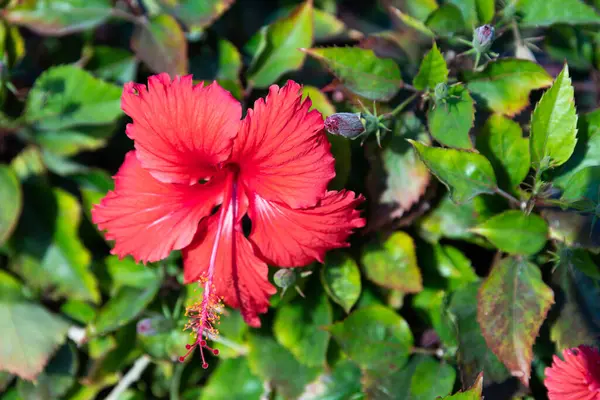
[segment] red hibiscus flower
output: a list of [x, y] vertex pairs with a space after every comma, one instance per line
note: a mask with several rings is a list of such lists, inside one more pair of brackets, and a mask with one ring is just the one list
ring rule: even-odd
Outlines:
[[544, 382], [548, 392], [549, 400], [600, 400], [600, 354], [597, 349], [583, 345], [576, 348], [563, 350], [563, 361], [558, 356], [554, 356], [552, 367], [546, 368], [545, 373], [546, 377]]
[[[193, 85], [191, 76], [177, 77], [172, 81], [167, 73], [150, 77], [148, 86], [133, 83], [125, 84], [121, 107], [133, 120], [125, 132], [134, 141], [135, 150], [128, 153], [115, 178], [115, 188], [92, 210], [93, 220], [115, 244], [112, 253], [121, 257], [132, 255], [136, 261], [156, 261], [164, 258], [173, 250], [183, 250], [185, 283], [201, 282], [205, 285], [203, 302], [190, 311], [198, 337], [195, 345], [206, 346], [201, 335], [215, 317], [211, 307], [221, 298], [230, 306], [240, 308], [245, 321], [254, 328], [260, 326], [259, 314], [268, 311], [269, 297], [277, 291], [269, 282], [267, 264], [282, 267], [304, 266], [315, 260], [322, 261], [327, 250], [347, 246], [346, 240], [354, 228], [365, 226], [356, 208], [364, 199], [349, 191], [327, 191], [328, 182], [335, 176], [334, 163], [319, 111], [309, 111], [311, 100], [301, 101], [301, 86], [291, 80], [282, 88], [271, 86], [267, 97], [256, 101], [243, 120], [241, 104], [216, 83]], [[249, 235], [243, 228], [248, 219], [250, 223]]]

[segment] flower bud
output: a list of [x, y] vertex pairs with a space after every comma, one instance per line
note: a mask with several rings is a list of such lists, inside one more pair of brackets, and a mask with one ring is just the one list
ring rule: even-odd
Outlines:
[[296, 273], [292, 269], [284, 268], [278, 270], [274, 275], [274, 282], [279, 288], [286, 289], [295, 283], [296, 279]]
[[494, 27], [488, 24], [486, 24], [475, 29], [473, 34], [473, 38], [472, 42], [473, 46], [477, 52], [482, 53], [488, 51], [492, 44], [494, 39], [495, 31]]
[[448, 97], [448, 87], [446, 83], [439, 83], [434, 87], [434, 92], [435, 100], [438, 101], [445, 99]]
[[339, 135], [349, 139], [353, 139], [365, 133], [365, 126], [364, 121], [361, 117], [361, 113], [336, 113], [326, 118], [324, 123], [324, 127], [330, 134]]

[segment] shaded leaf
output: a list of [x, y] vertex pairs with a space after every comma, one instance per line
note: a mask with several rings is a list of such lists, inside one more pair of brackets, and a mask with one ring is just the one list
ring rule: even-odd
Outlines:
[[593, 215], [587, 214], [580, 214], [572, 211], [548, 210], [543, 210], [542, 215], [548, 223], [550, 238], [564, 243], [569, 246], [588, 249], [596, 252], [600, 251], [600, 223], [596, 223]]
[[231, 92], [233, 96], [240, 100], [243, 96], [243, 90], [240, 78], [240, 73], [243, 65], [241, 55], [236, 47], [230, 42], [224, 39], [220, 39], [218, 43], [219, 58], [218, 63], [219, 65], [216, 77], [217, 81], [222, 87]]
[[426, 54], [421, 63], [418, 72], [413, 81], [413, 86], [419, 90], [434, 89], [437, 84], [447, 82], [448, 78], [448, 70], [446, 63], [435, 42], [434, 43], [433, 48]]
[[45, 150], [60, 156], [71, 156], [83, 151], [91, 151], [99, 149], [105, 146], [108, 140], [114, 131], [114, 125], [102, 126], [78, 127], [75, 129], [61, 129], [45, 131], [39, 131], [35, 133], [35, 141]]
[[430, 14], [426, 22], [426, 26], [437, 34], [443, 36], [451, 36], [457, 33], [465, 30], [466, 25], [462, 14], [459, 8], [452, 4], [446, 3], [441, 6]]
[[591, 207], [600, 204], [600, 166], [595, 166], [593, 167], [586, 167], [573, 174], [565, 186], [565, 189], [562, 195], [561, 200], [573, 203], [578, 202], [584, 203]]
[[526, 214], [518, 210], [509, 210], [495, 216], [472, 229], [473, 232], [483, 236], [499, 249], [507, 253], [516, 254], [532, 255], [537, 253], [544, 248], [548, 238], [548, 227], [544, 219], [535, 214]]
[[136, 26], [131, 41], [131, 47], [134, 51], [139, 59], [143, 61], [155, 73], [166, 72], [172, 76], [177, 75], [185, 75], [188, 69], [188, 56], [187, 43], [184, 34], [176, 20], [172, 17], [166, 14], [162, 14], [150, 19], [146, 24]]
[[325, 292], [318, 295], [313, 294], [306, 299], [298, 298], [289, 303], [283, 304], [278, 307], [273, 327], [274, 335], [278, 342], [291, 352], [299, 362], [305, 365], [317, 367], [324, 365], [330, 336], [323, 328], [333, 322], [333, 313]]
[[12, 169], [4, 165], [0, 165], [0, 203], [2, 206], [0, 209], [0, 245], [2, 245], [11, 235], [19, 219], [23, 206], [23, 202], [21, 186], [15, 174]]
[[137, 70], [137, 61], [132, 53], [124, 49], [105, 46], [97, 46], [93, 48], [93, 53], [90, 59], [85, 67], [92, 71], [94, 75], [102, 79], [122, 84], [129, 82], [134, 80]]
[[321, 270], [320, 276], [322, 285], [329, 296], [333, 301], [341, 306], [348, 314], [360, 296], [361, 290], [361, 280], [360, 271], [354, 259], [343, 253], [329, 253]]
[[229, 9], [235, 0], [205, 0], [201, 1], [187, 0], [158, 0], [164, 10], [171, 14], [184, 23], [188, 29], [200, 29], [208, 26], [221, 15]]
[[513, 376], [517, 377], [525, 386], [529, 384], [534, 341], [550, 307], [554, 302], [554, 296], [552, 290], [543, 282], [539, 268], [535, 264], [515, 258], [506, 258], [495, 265], [487, 278], [480, 287], [477, 318], [487, 344], [507, 367]]
[[315, 41], [323, 41], [342, 35], [346, 30], [346, 25], [334, 15], [323, 10], [315, 8], [313, 10], [314, 38]]
[[0, 328], [0, 370], [13, 373], [24, 379], [33, 380], [43, 369], [54, 351], [65, 339], [69, 324], [61, 318], [48, 312], [42, 307], [36, 304], [21, 302], [1, 302], [0, 307], [0, 320], [3, 321]]
[[468, 28], [473, 29], [483, 24], [488, 23], [491, 21], [494, 15], [494, 0], [450, 0], [450, 3], [455, 5], [459, 8]]
[[456, 148], [465, 149], [471, 149], [473, 146], [469, 134], [470, 129], [473, 125], [475, 113], [474, 103], [468, 91], [461, 84], [453, 85], [448, 88], [448, 96], [445, 103], [440, 101], [435, 104], [435, 107], [428, 112], [428, 121], [429, 129], [433, 137], [439, 142], [444, 145]]
[[389, 308], [376, 305], [362, 308], [354, 312], [343, 321], [336, 323], [328, 329], [346, 354], [363, 369], [374, 373], [383, 372], [402, 367], [407, 362], [410, 350], [413, 345], [413, 337], [409, 327], [405, 320]]
[[409, 1], [404, 3], [404, 7], [405, 7], [409, 15], [421, 21], [425, 21], [430, 14], [438, 8], [438, 4], [436, 0], [419, 0], [415, 1]]
[[479, 154], [451, 149], [446, 149], [433, 147], [429, 147], [421, 143], [411, 140], [409, 140], [416, 150], [420, 157], [430, 170], [448, 189], [450, 193], [450, 197], [455, 203], [460, 204], [465, 203], [477, 195], [485, 193], [492, 194], [497, 188], [495, 175], [492, 167], [489, 161], [483, 156]]
[[248, 361], [251, 371], [263, 380], [270, 382], [285, 399], [297, 399], [303, 392], [306, 385], [317, 377], [321, 368], [308, 367], [301, 364], [296, 360], [292, 354], [270, 337], [254, 334], [249, 337], [250, 351], [248, 355]]
[[364, 248], [362, 253], [361, 262], [364, 267], [364, 271], [368, 279], [379, 285], [387, 288], [400, 290], [406, 293], [416, 293], [423, 289], [421, 273], [417, 264], [414, 242], [408, 234], [399, 231], [394, 233], [383, 241], [378, 240], [370, 243]]
[[[416, 18], [408, 14], [404, 13], [400, 10], [396, 8], [391, 8], [391, 10], [404, 24], [422, 34], [428, 37], [433, 38], [435, 37], [435, 33], [425, 24], [425, 19]], [[437, 3], [434, 10], [437, 9]]]
[[529, 140], [523, 137], [522, 131], [519, 124], [499, 114], [494, 114], [487, 121], [482, 131], [477, 137], [477, 149], [489, 160], [493, 167], [500, 187], [511, 190], [518, 186], [528, 174], [530, 167]]
[[60, 189], [52, 190], [39, 182], [35, 184], [24, 185], [26, 202], [22, 217], [15, 233], [11, 239], [11, 244], [17, 253], [13, 269], [26, 278], [31, 288], [47, 290], [56, 296], [95, 302], [100, 302], [100, 296], [96, 280], [90, 269], [91, 255], [78, 237], [78, 231], [81, 215], [81, 208], [75, 197]]
[[546, 91], [537, 105], [532, 116], [530, 140], [531, 161], [534, 168], [543, 168], [554, 167], [564, 164], [569, 158], [573, 152], [576, 144], [577, 124], [577, 116], [574, 101], [574, 92], [569, 75], [568, 66], [566, 65], [557, 77], [551, 88]]
[[305, 396], [312, 400], [344, 400], [352, 398], [362, 395], [360, 382], [361, 378], [361, 370], [352, 362], [348, 360], [342, 360], [335, 364], [331, 371], [323, 374], [314, 382], [306, 387]]
[[83, 207], [87, 217], [91, 220], [91, 210], [93, 205], [99, 203], [102, 198], [106, 195], [108, 191], [113, 189], [114, 183], [109, 174], [102, 170], [98, 169], [91, 169], [85, 173], [72, 176], [73, 179], [78, 183], [80, 192], [81, 194]]
[[303, 50], [308, 54], [322, 62], [348, 89], [358, 95], [371, 100], [377, 100], [388, 101], [397, 94], [402, 84], [401, 74], [398, 65], [391, 59], [378, 58], [372, 50], [353, 47], [336, 48], [331, 46], [330, 48], [316, 48]]
[[107, 271], [111, 278], [111, 293], [115, 293], [122, 287], [126, 287], [127, 286], [142, 289], [156, 284], [157, 280], [159, 280], [159, 275], [156, 268], [150, 267], [136, 263], [133, 259], [128, 257], [121, 260], [116, 256], [110, 255], [104, 261], [106, 265]]
[[477, 320], [478, 290], [481, 284], [474, 282], [455, 292], [452, 297], [449, 307], [449, 311], [454, 316], [456, 327], [456, 331], [458, 342], [458, 361], [463, 387], [469, 384], [475, 380], [478, 374], [483, 371], [488, 381], [495, 382], [502, 382], [510, 376], [507, 370], [487, 345], [485, 340], [482, 334], [480, 326]]
[[525, 60], [503, 58], [494, 62], [490, 62], [482, 72], [470, 73], [466, 74], [468, 88], [474, 95], [482, 98], [489, 109], [500, 114], [512, 116], [522, 111], [529, 103], [529, 95], [532, 90], [547, 87], [552, 84], [552, 77], [538, 64]]
[[396, 119], [393, 131], [388, 143], [383, 149], [371, 147], [369, 157], [371, 167], [367, 181], [367, 188], [369, 192], [369, 197], [373, 202], [372, 215], [368, 222], [373, 226], [377, 226], [380, 219], [392, 219], [401, 217], [417, 203], [424, 193], [430, 181], [430, 173], [426, 166], [418, 157], [415, 151], [406, 139], [418, 140], [430, 144], [429, 136], [420, 120], [412, 113], [407, 113]]
[[457, 290], [469, 283], [478, 281], [478, 277], [473, 268], [469, 259], [461, 251], [454, 247], [448, 245], [442, 246], [438, 244], [434, 248], [434, 255], [437, 262], [437, 272], [448, 281], [448, 289], [451, 291]]
[[558, 23], [571, 24], [596, 24], [600, 23], [600, 17], [593, 8], [587, 5], [582, 0], [549, 0], [544, 2], [540, 2], [536, 0], [522, 0], [517, 3], [517, 9], [523, 14], [523, 18], [519, 23], [526, 27], [534, 27], [547, 26]]
[[251, 86], [258, 88], [265, 88], [278, 80], [283, 74], [300, 68], [304, 62], [305, 54], [299, 49], [311, 47], [313, 40], [313, 21], [312, 14], [313, 8], [310, 0], [297, 7], [291, 15], [275, 22], [264, 29], [258, 48], [248, 71], [248, 81]]
[[48, 35], [61, 36], [76, 32], [92, 29], [106, 21], [111, 14], [112, 6], [110, 0], [37, 0], [16, 3], [17, 5], [4, 10], [3, 17], [12, 23], [24, 26], [41, 35]]
[[230, 359], [220, 362], [202, 389], [201, 393], [200, 400], [250, 400], [254, 399], [259, 400], [263, 391], [263, 385], [260, 379], [253, 374], [248, 365], [246, 359], [239, 360]]
[[81, 125], [87, 126], [108, 124], [116, 120], [121, 114], [120, 106], [121, 88], [96, 78], [88, 72], [71, 65], [66, 65], [49, 68], [36, 81], [28, 96], [25, 112], [26, 119], [38, 130], [53, 131], [58, 135], [65, 129]]
[[412, 305], [414, 309], [421, 312], [425, 318], [424, 319], [428, 324], [432, 326], [446, 349], [454, 349], [458, 345], [453, 321], [451, 320], [450, 315], [447, 311], [447, 307], [448, 297], [446, 292], [442, 290], [435, 290], [426, 288], [413, 298]]

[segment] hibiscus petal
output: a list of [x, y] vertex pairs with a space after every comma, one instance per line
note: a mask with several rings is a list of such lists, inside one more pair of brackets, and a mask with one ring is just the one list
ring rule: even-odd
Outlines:
[[102, 230], [106, 230], [106, 239], [115, 241], [115, 245], [111, 252], [120, 256], [132, 255], [136, 261], [156, 261], [164, 258], [173, 250], [182, 249], [192, 241], [197, 230], [199, 221], [210, 213], [213, 207], [222, 201], [223, 181], [216, 178], [204, 185], [187, 185], [163, 183], [153, 178], [141, 165], [134, 150], [127, 154], [123, 164], [115, 177], [115, 190], [108, 193], [106, 197], [92, 209], [93, 222]]
[[329, 191], [317, 206], [305, 209], [291, 209], [283, 204], [269, 201], [255, 194], [251, 201], [248, 213], [252, 222], [252, 231], [249, 237], [250, 241], [257, 246], [262, 256], [269, 264], [282, 267], [304, 266], [315, 260], [322, 262], [326, 251], [334, 248], [347, 247], [346, 239], [351, 234], [353, 229], [362, 227], [366, 224], [356, 207], [365, 199], [361, 196], [357, 197], [350, 191]]
[[157, 179], [164, 182], [185, 183], [194, 183], [199, 180], [213, 175], [216, 165], [225, 161], [229, 158], [232, 146], [232, 140], [238, 132], [241, 122], [241, 105], [231, 94], [219, 86], [216, 82], [208, 86], [201, 84], [193, 85], [192, 76], [177, 77], [172, 81], [167, 73], [149, 77], [147, 89], [145, 85], [130, 83], [125, 85], [122, 97], [122, 110], [133, 119], [133, 123], [127, 125], [127, 135], [134, 140], [138, 158], [144, 167]]
[[[212, 282], [217, 296], [222, 297], [225, 303], [234, 308], [240, 308], [243, 317], [247, 324], [253, 327], [260, 327], [261, 323], [258, 314], [267, 312], [269, 305], [269, 297], [277, 291], [268, 281], [268, 266], [256, 256], [251, 245], [243, 235], [241, 225], [237, 224], [233, 227], [233, 218], [230, 207], [220, 238], [215, 258], [215, 267]], [[184, 278], [186, 284], [199, 280], [201, 276], [207, 277], [217, 230], [219, 213], [203, 221], [197, 235], [192, 244], [182, 251], [184, 263]]]
[[324, 194], [328, 183], [335, 175], [334, 160], [330, 152], [330, 146], [323, 129], [322, 115], [316, 111], [308, 111], [311, 106], [310, 100], [301, 101], [301, 86], [290, 81], [281, 89], [275, 85], [271, 86], [266, 100], [260, 99], [255, 102], [253, 110], [249, 110], [235, 141], [231, 160], [239, 164], [243, 183], [251, 192], [255, 192], [265, 199], [281, 202], [295, 208], [314, 206]]

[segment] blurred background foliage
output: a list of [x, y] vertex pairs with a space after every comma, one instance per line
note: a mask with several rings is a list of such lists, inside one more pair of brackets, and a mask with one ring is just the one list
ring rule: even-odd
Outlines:
[[[0, 394], [2, 400], [29, 399], [246, 399], [481, 399], [510, 399], [546, 399], [543, 376], [553, 354], [567, 347], [596, 343], [600, 326], [600, 228], [596, 222], [600, 209], [600, 30], [599, 0], [563, 0], [313, 0], [3, 0], [0, 15]], [[325, 265], [315, 264], [291, 273], [258, 330], [247, 328], [237, 310], [225, 308], [214, 344], [220, 351], [205, 371], [196, 357], [177, 362], [191, 336], [183, 330], [185, 305], [198, 300], [202, 293], [195, 285], [183, 286], [180, 254], [146, 266], [109, 255], [109, 247], [90, 220], [90, 208], [112, 188], [111, 178], [133, 145], [123, 132], [127, 121], [119, 107], [123, 82], [145, 82], [150, 75], [165, 71], [171, 74], [193, 74], [195, 80], [216, 80], [248, 108], [272, 84], [296, 79], [324, 118], [340, 111], [384, 115], [376, 142], [374, 130], [363, 134], [365, 144], [329, 134], [338, 172], [330, 188], [346, 187], [366, 195], [367, 227], [352, 238], [352, 247], [328, 254]], [[472, 41], [473, 29], [491, 23], [496, 35], [487, 43]]]

